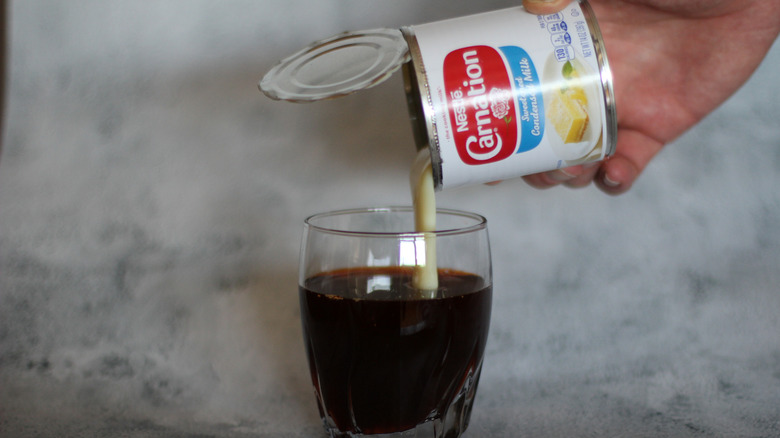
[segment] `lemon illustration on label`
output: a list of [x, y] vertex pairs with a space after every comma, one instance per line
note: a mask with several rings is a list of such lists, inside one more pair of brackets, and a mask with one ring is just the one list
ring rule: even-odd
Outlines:
[[579, 83], [579, 74], [570, 61], [566, 62], [562, 69], [562, 74], [568, 83], [558, 91], [552, 94], [548, 111], [548, 116], [558, 134], [565, 143], [576, 143], [582, 141], [589, 122], [589, 118], [587, 110], [587, 97], [585, 91]]

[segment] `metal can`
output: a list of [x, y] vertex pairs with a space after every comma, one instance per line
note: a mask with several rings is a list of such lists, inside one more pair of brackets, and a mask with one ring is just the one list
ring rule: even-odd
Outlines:
[[401, 29], [410, 47], [411, 61], [404, 65], [404, 77], [417, 148], [430, 147], [436, 190], [464, 185], [500, 180], [603, 159], [615, 152], [617, 125], [611, 75], [602, 38], [593, 13], [587, 2], [583, 0], [571, 4], [560, 13], [541, 16], [529, 14], [519, 7]]
[[517, 7], [392, 30], [384, 29], [345, 33], [316, 43], [281, 62], [261, 80], [260, 87], [271, 98], [298, 101], [317, 100], [347, 94], [376, 85], [402, 67], [413, 134], [418, 149], [429, 147], [436, 190], [506, 179], [604, 159], [615, 152], [617, 123], [610, 70], [601, 34], [592, 10], [586, 0], [573, 2], [558, 14], [532, 15]]

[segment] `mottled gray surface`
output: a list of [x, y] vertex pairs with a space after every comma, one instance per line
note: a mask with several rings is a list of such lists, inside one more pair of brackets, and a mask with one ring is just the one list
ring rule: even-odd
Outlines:
[[[321, 432], [302, 347], [296, 292], [297, 250], [303, 217], [327, 209], [383, 204], [408, 204], [407, 170], [414, 153], [399, 76], [372, 90], [337, 101], [302, 106], [272, 102], [256, 92], [256, 81], [275, 61], [308, 42], [343, 30], [408, 24], [505, 6], [513, 2], [377, 1], [174, 1], [156, 2], [16, 0], [12, 5], [12, 49], [10, 103], [0, 167], [0, 435], [11, 437], [317, 437]], [[613, 436], [780, 437], [780, 93], [777, 86], [780, 50], [777, 44], [760, 70], [732, 100], [659, 155], [630, 194], [611, 199], [594, 189], [536, 191], [517, 181], [441, 194], [439, 205], [481, 212], [490, 220], [496, 282], [494, 316], [484, 371], [468, 437], [578, 437]]]

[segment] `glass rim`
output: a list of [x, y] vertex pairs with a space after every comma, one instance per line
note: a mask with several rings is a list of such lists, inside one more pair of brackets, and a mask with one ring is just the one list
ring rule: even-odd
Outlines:
[[307, 217], [304, 221], [305, 226], [326, 233], [357, 237], [390, 237], [395, 238], [407, 236], [416, 237], [432, 234], [436, 236], [449, 236], [476, 232], [487, 228], [487, 219], [479, 214], [462, 210], [443, 208], [436, 208], [437, 215], [457, 216], [472, 219], [475, 223], [462, 227], [437, 229], [433, 231], [420, 232], [412, 230], [395, 232], [389, 231], [361, 231], [341, 229], [337, 227], [332, 227], [317, 225], [313, 222], [322, 218], [370, 213], [404, 213], [415, 214], [412, 206], [389, 206], [387, 207], [370, 207], [335, 210], [313, 214]]

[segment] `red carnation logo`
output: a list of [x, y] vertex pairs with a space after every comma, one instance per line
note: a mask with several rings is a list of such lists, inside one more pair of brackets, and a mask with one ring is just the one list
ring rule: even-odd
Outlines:
[[512, 155], [517, 145], [518, 129], [515, 121], [516, 105], [513, 95], [512, 80], [501, 54], [494, 48], [487, 46], [472, 46], [450, 52], [444, 59], [443, 69], [449, 116], [453, 129], [453, 136], [459, 156], [465, 164], [476, 165], [499, 161]]
[[497, 88], [493, 88], [489, 93], [490, 109], [494, 118], [499, 119], [504, 119], [507, 123], [512, 120], [507, 120], [510, 109], [510, 100], [512, 97], [512, 93], [508, 90]]

